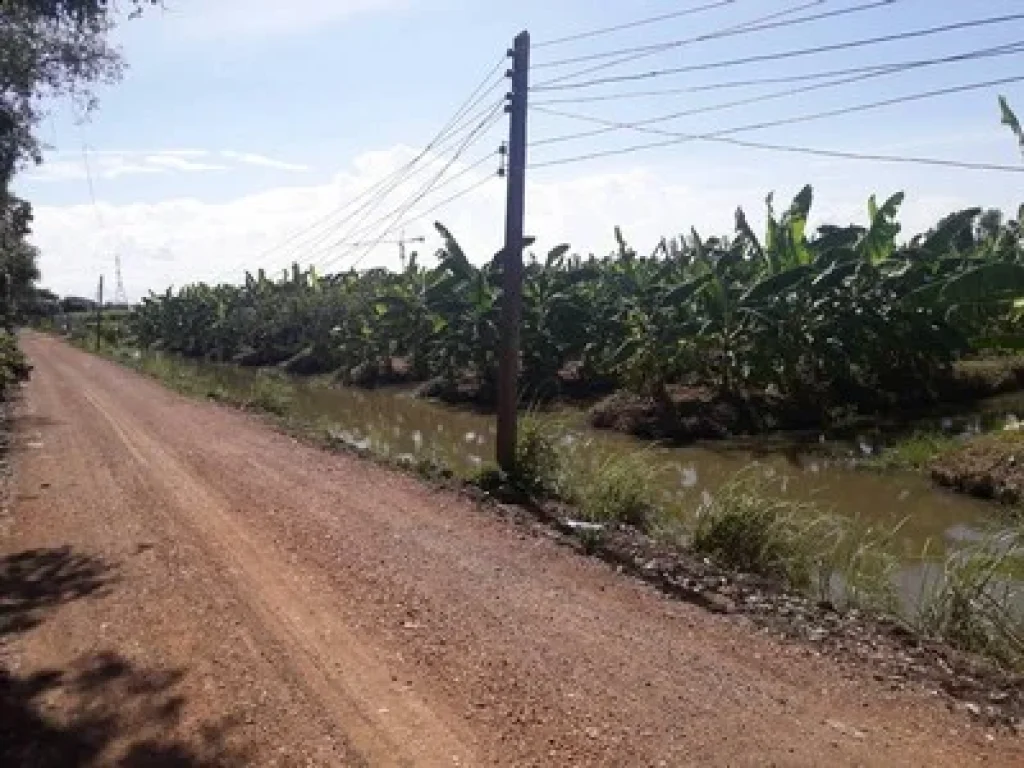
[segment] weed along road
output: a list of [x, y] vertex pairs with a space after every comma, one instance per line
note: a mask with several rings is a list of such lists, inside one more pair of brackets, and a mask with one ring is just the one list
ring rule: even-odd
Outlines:
[[23, 344], [35, 368], [17, 418], [15, 488], [1, 526], [3, 599], [2, 628], [4, 765], [645, 766], [716, 765], [1024, 765], [1020, 739], [982, 727], [924, 691], [897, 690], [864, 668], [837, 663], [757, 633], [741, 620], [672, 601], [526, 526], [506, 522], [468, 500], [368, 462], [307, 447], [240, 412], [182, 398], [152, 381], [47, 337], [26, 334]]

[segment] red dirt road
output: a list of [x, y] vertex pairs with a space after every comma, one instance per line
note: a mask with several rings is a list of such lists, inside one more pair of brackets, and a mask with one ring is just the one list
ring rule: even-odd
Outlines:
[[23, 341], [35, 367], [18, 423], [15, 499], [0, 523], [0, 664], [0, 762], [4, 765], [200, 765], [539, 766], [1024, 765], [1021, 741], [986, 731], [924, 693], [896, 692], [863, 669], [842, 666], [757, 634], [742, 622], [673, 601], [551, 541], [494, 518], [468, 501], [375, 465], [300, 444], [240, 412], [184, 399], [150, 380], [47, 338], [29, 334]]

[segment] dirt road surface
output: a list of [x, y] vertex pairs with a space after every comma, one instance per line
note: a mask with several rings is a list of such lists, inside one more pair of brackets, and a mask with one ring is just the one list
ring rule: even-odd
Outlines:
[[988, 732], [926, 693], [895, 691], [864, 669], [847, 668], [758, 634], [739, 621], [676, 602], [451, 494], [354, 458], [329, 454], [296, 442], [240, 412], [184, 399], [159, 384], [49, 338], [29, 334], [24, 341], [35, 370], [18, 417], [14, 497], [0, 527], [0, 732], [0, 764], [34, 766], [364, 765], [373, 766], [1010, 765], [1024, 764], [1020, 740]]

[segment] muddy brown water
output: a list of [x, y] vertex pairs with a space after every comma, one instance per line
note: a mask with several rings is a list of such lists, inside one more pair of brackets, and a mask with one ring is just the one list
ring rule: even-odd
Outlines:
[[[906, 599], [917, 590], [937, 557], [982, 538], [1011, 529], [1007, 513], [993, 504], [937, 488], [924, 474], [909, 472], [877, 472], [858, 467], [858, 461], [882, 448], [877, 434], [841, 440], [771, 437], [675, 446], [653, 445], [621, 434], [589, 428], [580, 409], [561, 409], [535, 414], [556, 424], [579, 461], [601, 461], [641, 450], [657, 473], [658, 490], [664, 502], [685, 516], [694, 514], [702, 500], [743, 471], [764, 472], [787, 499], [809, 503], [880, 531], [899, 527], [895, 542], [905, 565], [899, 577]], [[366, 390], [324, 386], [320, 381], [291, 378], [295, 410], [300, 417], [322, 424], [338, 441], [394, 459], [431, 459], [464, 476], [488, 464], [494, 455], [495, 427], [493, 416], [415, 398], [410, 388]], [[921, 425], [966, 435], [1024, 418], [1024, 394], [988, 400], [967, 414], [937, 418]], [[212, 364], [190, 362], [227, 385], [244, 386], [260, 375], [256, 371]]]

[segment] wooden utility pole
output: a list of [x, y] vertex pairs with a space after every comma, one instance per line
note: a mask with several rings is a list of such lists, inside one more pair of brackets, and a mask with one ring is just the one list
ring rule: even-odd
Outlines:
[[498, 384], [497, 439], [497, 460], [500, 468], [508, 473], [514, 470], [516, 461], [518, 389], [522, 300], [525, 191], [530, 43], [529, 33], [525, 31], [517, 36], [509, 53], [512, 59], [510, 96], [506, 110], [510, 117], [508, 153], [506, 226], [505, 243], [501, 258], [503, 291], [501, 308]]
[[98, 294], [98, 299], [96, 309], [96, 352], [100, 351], [101, 343], [101, 329], [102, 319], [103, 299], [104, 279], [102, 274], [99, 279]]

